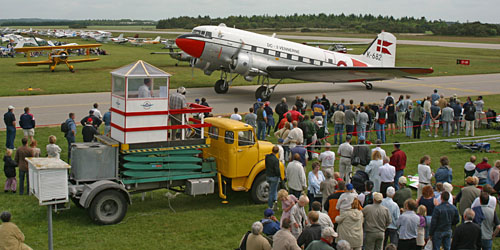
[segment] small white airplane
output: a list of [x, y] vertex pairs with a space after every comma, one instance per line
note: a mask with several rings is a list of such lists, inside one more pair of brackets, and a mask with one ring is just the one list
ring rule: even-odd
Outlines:
[[114, 38], [110, 38], [111, 41], [118, 44], [123, 44], [128, 42], [128, 39], [123, 37], [123, 33], [118, 36], [119, 37]]
[[[206, 75], [210, 75], [217, 70], [221, 70], [221, 77], [215, 84], [214, 88], [217, 93], [226, 93], [233, 80], [239, 75], [243, 76], [245, 80], [251, 81], [258, 76], [258, 82], [261, 86], [256, 90], [255, 97], [264, 100], [268, 100], [275, 88], [285, 78], [308, 81], [333, 82], [362, 82], [368, 90], [373, 88], [371, 81], [378, 81], [415, 75], [429, 74], [433, 72], [433, 68], [395, 67], [396, 49], [396, 37], [390, 33], [382, 32], [376, 37], [363, 54], [359, 55], [344, 54], [276, 38], [228, 27], [223, 24], [216, 26], [199, 26], [194, 28], [191, 33], [179, 36], [176, 40], [177, 46], [186, 53], [194, 57], [194, 67], [202, 69]], [[279, 79], [276, 84], [270, 86], [270, 78]]]

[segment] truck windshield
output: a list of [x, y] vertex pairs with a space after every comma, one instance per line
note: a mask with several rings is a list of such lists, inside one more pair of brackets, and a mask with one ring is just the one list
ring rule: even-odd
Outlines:
[[238, 134], [238, 146], [247, 146], [255, 144], [253, 132], [252, 130], [248, 130], [246, 131], [239, 131]]

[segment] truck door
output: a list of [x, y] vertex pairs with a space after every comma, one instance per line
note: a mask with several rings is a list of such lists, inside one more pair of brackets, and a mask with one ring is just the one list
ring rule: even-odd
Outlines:
[[241, 131], [237, 131], [237, 149], [236, 156], [237, 176], [248, 176], [252, 169], [255, 164], [257, 163], [258, 159], [259, 151], [257, 141], [254, 134], [253, 130], [245, 130]]

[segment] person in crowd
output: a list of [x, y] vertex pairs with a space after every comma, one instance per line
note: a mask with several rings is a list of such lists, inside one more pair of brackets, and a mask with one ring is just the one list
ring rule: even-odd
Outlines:
[[[300, 161], [302, 165], [305, 168], [307, 166], [308, 160], [307, 154], [307, 150], [301, 143], [297, 143], [297, 144], [294, 148], [290, 149], [290, 156], [295, 156], [293, 155], [298, 154], [300, 157]], [[292, 159], [294, 158], [290, 157], [290, 161], [294, 160]]]
[[[340, 211], [341, 214], [342, 212], [350, 209], [351, 208], [352, 200], [357, 199], [357, 193], [352, 184], [350, 183], [348, 184], [346, 184], [346, 191], [342, 194], [340, 196], [336, 205], [336, 209]], [[360, 207], [361, 209], [361, 205], [360, 203]]]
[[285, 189], [281, 189], [278, 193], [278, 200], [281, 201], [282, 207], [282, 213], [280, 223], [282, 225], [284, 219], [289, 218], [290, 218], [290, 211], [293, 206], [298, 202], [298, 198], [294, 195], [288, 194], [288, 191]]
[[[315, 240], [311, 242], [307, 248], [304, 249], [308, 250], [334, 250], [334, 248], [330, 246], [334, 243], [335, 239], [338, 235], [333, 228], [334, 227], [326, 227], [321, 229], [321, 236], [320, 240]], [[339, 250], [338, 244], [337, 246], [337, 250]]]
[[434, 129], [434, 137], [438, 137], [438, 131], [440, 124], [441, 110], [439, 106], [438, 105], [438, 101], [435, 101], [433, 106], [430, 107], [430, 114], [431, 122], [430, 124], [431, 128], [429, 132], [429, 137], [431, 137]]
[[[495, 191], [489, 184], [487, 184], [483, 186], [483, 192], [485, 192], [489, 194], [488, 206], [494, 210], [496, 210], [497, 202], [497, 198], [494, 196], [492, 195], [496, 192]], [[472, 204], [471, 207], [472, 208], [480, 207], [482, 205], [480, 202], [480, 197], [477, 197]]]
[[433, 192], [435, 197], [438, 201], [438, 205], [440, 202], [440, 196], [441, 194], [444, 190], [443, 183], [436, 183], [435, 186], [435, 188]]
[[280, 250], [284, 249], [289, 250], [301, 250], [301, 249], [297, 244], [296, 238], [295, 238], [291, 232], [292, 224], [291, 219], [287, 218], [283, 220], [281, 229], [273, 236], [273, 244], [272, 249], [275, 250]]
[[406, 104], [406, 100], [404, 99], [404, 95], [400, 95], [399, 99], [396, 104], [395, 106], [396, 110], [397, 124], [397, 131], [400, 132], [404, 132], [404, 128], [405, 124], [404, 123], [404, 119], [406, 111], [402, 106]]
[[337, 208], [337, 204], [339, 200], [341, 195], [345, 192], [346, 192], [346, 186], [345, 182], [341, 180], [341, 181], [338, 182], [338, 185], [336, 191], [328, 197], [324, 205], [324, 209], [328, 214], [333, 223], [336, 223], [335, 218], [340, 214], [340, 210], [338, 209]]
[[418, 104], [413, 108], [412, 109], [412, 113], [411, 111], [410, 116], [413, 126], [413, 138], [416, 139], [420, 139], [421, 131], [422, 126], [427, 125], [428, 128], [427, 118], [428, 116], [430, 121], [430, 118], [427, 112], [424, 110], [423, 105], [420, 100], [416, 102]]
[[37, 141], [34, 139], [33, 139], [30, 144], [30, 147], [32, 151], [33, 156], [31, 157], [40, 157], [41, 151], [41, 149], [37, 147]]
[[386, 121], [388, 117], [387, 112], [387, 110], [380, 105], [377, 111], [374, 120], [375, 118], [375, 129], [378, 141], [379, 140], [381, 140], [382, 143], [385, 143], [386, 139], [385, 132], [385, 127]]
[[257, 116], [256, 123], [257, 121], [257, 138], [260, 140], [265, 140], [266, 138], [266, 125], [268, 120], [266, 111], [264, 109], [264, 105], [261, 105], [257, 110], [256, 114]]
[[65, 122], [68, 128], [68, 130], [65, 134], [65, 137], [68, 143], [68, 163], [70, 162], [71, 156], [71, 144], [75, 142], [76, 140], [76, 131], [75, 114], [73, 113], [69, 113], [69, 117]]
[[20, 116], [19, 123], [20, 127], [23, 129], [24, 137], [28, 138], [31, 140], [33, 140], [35, 133], [35, 125], [36, 125], [34, 116], [30, 113], [30, 109], [29, 107], [25, 107], [24, 109], [24, 113]]
[[330, 195], [334, 193], [335, 191], [335, 187], [337, 186], [337, 182], [338, 181], [333, 178], [333, 168], [328, 168], [323, 171], [325, 176], [325, 180], [320, 183], [320, 191], [322, 195], [322, 198], [321, 207], [324, 207], [325, 203]]
[[370, 204], [373, 204], [373, 190], [374, 184], [372, 181], [368, 180], [366, 182], [365, 180], [364, 187], [365, 191], [358, 194], [357, 198], [360, 202], [360, 205], [363, 207]]
[[429, 236], [430, 225], [434, 209], [438, 204], [439, 206], [439, 202], [435, 197], [432, 186], [428, 185], [427, 185], [422, 188], [422, 196], [420, 196], [417, 200], [418, 206], [422, 205], [426, 207], [427, 214], [426, 218], [425, 239], [429, 239], [430, 234]]
[[312, 203], [312, 211], [314, 211], [318, 213], [318, 223], [321, 227], [322, 228], [331, 227], [333, 228], [334, 226], [329, 216], [325, 213], [321, 212], [322, 205], [320, 202], [316, 201]]
[[312, 202], [317, 201], [321, 202], [322, 200], [322, 195], [320, 189], [320, 185], [325, 179], [324, 173], [320, 170], [320, 166], [319, 162], [313, 162], [312, 166], [312, 170], [308, 174], [308, 190], [307, 195], [309, 199], [309, 211], [311, 211], [312, 207]]
[[466, 178], [466, 186], [463, 188], [461, 190], [457, 195], [455, 201], [459, 206], [458, 207], [460, 216], [461, 215], [463, 215], [466, 209], [471, 207], [471, 206], [475, 199], [479, 197], [481, 191], [480, 189], [476, 187], [475, 178], [469, 176], [469, 177]]
[[445, 99], [444, 95], [441, 94], [439, 99], [438, 102], [437, 106], [442, 110], [448, 105], [448, 101]]
[[353, 146], [353, 152], [351, 160], [351, 164], [356, 166], [355, 167], [355, 172], [360, 171], [358, 170], [365, 171], [366, 167], [370, 162], [371, 158], [371, 151], [368, 145], [365, 144], [365, 137], [363, 136], [359, 136], [358, 139], [358, 145]]
[[387, 119], [386, 121], [388, 133], [389, 135], [392, 131], [393, 136], [394, 135], [396, 134], [396, 127], [397, 119], [396, 108], [394, 103], [390, 103], [390, 104], [385, 107], [385, 108], [387, 112]]
[[92, 118], [88, 118], [87, 121], [82, 129], [82, 134], [84, 143], [85, 142], [91, 142], [96, 141], [95, 137], [94, 136], [99, 134], [96, 128], [92, 125], [93, 121], [93, 119]]
[[7, 250], [31, 250], [32, 248], [25, 244], [25, 236], [17, 226], [17, 225], [10, 221], [12, 217], [11, 213], [5, 211], [0, 214], [0, 219], [2, 223], [0, 226], [0, 249]]
[[15, 149], [14, 144], [16, 133], [16, 119], [14, 113], [14, 106], [10, 105], [8, 106], [8, 110], [4, 115], [4, 121], [6, 128], [6, 148], [9, 149]]
[[465, 163], [464, 168], [465, 173], [465, 177], [474, 176], [476, 168], [475, 162], [476, 160], [476, 156], [472, 155], [470, 158], [469, 162]]
[[366, 132], [368, 124], [370, 119], [368, 113], [364, 110], [366, 109], [362, 107], [359, 112], [356, 116], [356, 120], [355, 122], [357, 126], [357, 129], [358, 137], [362, 137], [361, 136], [366, 138]]
[[444, 191], [441, 192], [441, 194], [445, 192], [447, 192], [451, 195], [449, 195], [448, 203], [452, 204], [453, 206], [454, 204], [454, 199], [452, 194], [453, 190], [453, 185], [447, 182], [445, 182], [444, 181], [443, 186]]
[[447, 156], [443, 156], [441, 157], [440, 158], [440, 162], [441, 166], [437, 169], [435, 174], [434, 176], [436, 180], [437, 183], [443, 183], [445, 182], [452, 183], [453, 174], [452, 173], [452, 169], [453, 168], [449, 167], [449, 160]]
[[244, 245], [244, 249], [269, 250], [271, 250], [271, 246], [268, 240], [262, 235], [263, 229], [263, 225], [261, 222], [257, 221], [252, 224], [252, 227], [250, 233], [245, 234], [241, 240], [240, 243], [240, 250]]
[[245, 115], [245, 123], [246, 123], [254, 128], [254, 131], [256, 127], [257, 129], [257, 116], [254, 112], [254, 110], [251, 106], [249, 109], [249, 113]]
[[395, 169], [395, 167], [389, 164], [389, 157], [386, 156], [383, 160], [384, 165], [379, 169], [379, 174], [381, 182], [380, 189], [381, 194], [385, 194], [388, 187], [394, 185]]
[[346, 129], [346, 134], [352, 136], [354, 132], [356, 115], [355, 111], [355, 107], [354, 105], [350, 105], [345, 111], [344, 122]]
[[111, 107], [104, 115], [102, 118], [102, 122], [103, 121], [105, 126], [104, 129], [104, 135], [110, 137], [111, 135]]
[[421, 205], [419, 205], [417, 209], [417, 214], [419, 218], [419, 225], [417, 231], [417, 237], [416, 241], [417, 249], [423, 249], [423, 248], [426, 244], [425, 234], [425, 230], [427, 225], [426, 215], [427, 217], [427, 210], [425, 206]]
[[399, 240], [397, 244], [399, 250], [418, 250], [417, 246], [418, 228], [420, 224], [420, 217], [414, 212], [417, 208], [417, 202], [412, 199], [408, 199], [404, 205], [404, 211], [399, 218], [396, 224], [399, 234]]
[[471, 136], [474, 137], [475, 127], [474, 123], [475, 119], [476, 109], [472, 102], [470, 97], [467, 97], [467, 101], [463, 106], [463, 113], [465, 121], [465, 136], [469, 136], [469, 131], [471, 132]]
[[321, 231], [322, 227], [321, 226], [318, 222], [319, 216], [319, 212], [313, 211], [309, 211], [308, 215], [307, 215], [310, 226], [307, 227], [303, 229], [303, 230], [297, 239], [297, 244], [305, 249], [307, 249], [308, 245], [313, 241], [316, 240], [320, 240], [321, 236]]
[[[351, 250], [353, 249], [348, 241], [344, 240], [340, 240], [337, 242], [336, 249], [337, 250]], [[360, 249], [359, 247], [358, 249]]]
[[[207, 107], [210, 107], [205, 97], [203, 97], [202, 96], [200, 105]], [[210, 115], [207, 111], [205, 114], [204, 112], [204, 117], [209, 117]], [[185, 91], [184, 90], [183, 95], [185, 95]]]
[[384, 196], [380, 193], [373, 193], [373, 199], [374, 203], [366, 206], [364, 208], [362, 211], [364, 219], [363, 227], [365, 235], [364, 242], [364, 246], [365, 250], [376, 249], [381, 250], [383, 246], [384, 236], [386, 230], [392, 221], [390, 212], [387, 208], [381, 205]]
[[347, 135], [346, 138], [346, 142], [343, 143], [339, 146], [337, 154], [340, 158], [339, 163], [339, 171], [341, 175], [341, 177], [346, 183], [350, 183], [350, 175], [352, 171], [351, 158], [352, 160], [353, 152], [353, 146], [350, 145], [352, 139], [351, 135]]
[[494, 208], [489, 207], [490, 194], [488, 192], [482, 191], [479, 198], [481, 206], [473, 208], [475, 214], [479, 216], [474, 221], [479, 224], [481, 228], [481, 244], [483, 250], [491, 250], [492, 246], [494, 230], [500, 223], [500, 221], [497, 216]]
[[429, 233], [432, 238], [433, 250], [439, 250], [442, 245], [445, 250], [449, 250], [451, 245], [452, 227], [456, 225], [459, 221], [459, 217], [457, 208], [453, 205], [448, 202], [450, 197], [450, 193], [444, 191], [441, 195], [441, 204], [435, 207], [432, 216], [430, 228]]
[[234, 112], [235, 113], [231, 114], [230, 119], [238, 121], [241, 121], [242, 119], [241, 115], [237, 113], [239, 112], [237, 111], [239, 111], [237, 107], [234, 108]]
[[405, 134], [408, 139], [410, 139], [412, 134], [413, 128], [413, 122], [411, 118], [412, 110], [413, 112], [413, 107], [411, 106], [409, 106], [405, 114], [405, 121], [406, 125], [405, 130]]
[[417, 192], [417, 198], [418, 198], [422, 195], [422, 191], [423, 187], [428, 185], [431, 184], [431, 179], [433, 175], [432, 171], [430, 167], [431, 160], [430, 156], [426, 155], [420, 159], [420, 163], [418, 166], [418, 170], [419, 182]]
[[[384, 249], [387, 245], [389, 239], [391, 244], [392, 243], [396, 245], [398, 245], [398, 235], [397, 228], [398, 230], [397, 224], [396, 224], [400, 216], [400, 209], [397, 203], [393, 201], [393, 197], [394, 197], [396, 192], [394, 188], [392, 187], [388, 187], [386, 195], [387, 197], [383, 199], [381, 205], [385, 207], [389, 210], [391, 217], [391, 222], [390, 224], [387, 228], [385, 232], [384, 239]], [[416, 201], [415, 204], [416, 206]]]
[[321, 168], [323, 171], [327, 169], [331, 169], [333, 173], [334, 168], [335, 154], [332, 150], [331, 152], [331, 145], [330, 143], [326, 143], [325, 146], [325, 151], [322, 152], [318, 157], [318, 159], [321, 163]]
[[487, 157], [483, 157], [482, 162], [476, 165], [474, 177], [475, 176], [479, 178], [479, 184], [482, 185], [486, 184], [488, 179], [488, 173], [491, 168], [491, 166], [488, 162], [488, 158]]
[[481, 120], [481, 114], [483, 113], [484, 103], [482, 96], [478, 96], [476, 100], [476, 101], [473, 102], [473, 104], [475, 108], [475, 128], [478, 129], [482, 121]]
[[16, 171], [17, 164], [12, 158], [12, 149], [7, 148], [5, 152], [5, 154], [3, 158], [4, 166], [4, 172], [6, 179], [4, 190], [5, 193], [9, 192], [16, 193], [17, 188]]
[[285, 118], [285, 115], [288, 111], [288, 105], [286, 102], [286, 98], [283, 97], [281, 100], [281, 102], [276, 105], [275, 110], [275, 111], [278, 116], [278, 121], [276, 124], [275, 129], [275, 133], [278, 129], [278, 125], [281, 121], [281, 120]]
[[265, 156], [265, 160], [266, 180], [269, 184], [269, 188], [268, 207], [272, 209], [277, 206], [277, 197], [278, 187], [281, 177], [280, 166], [280, 162], [276, 155], [280, 152], [278, 146], [274, 146], [271, 153]]
[[306, 188], [307, 188], [306, 182], [306, 178], [303, 165], [300, 161], [300, 155], [298, 154], [294, 154], [293, 157], [293, 161], [291, 161], [288, 165], [286, 169], [286, 175], [288, 182], [288, 186], [290, 193], [294, 195], [298, 198], [301, 196], [302, 191]]
[[290, 150], [297, 146], [296, 145], [304, 143], [303, 132], [298, 126], [298, 122], [297, 121], [293, 121], [292, 123], [292, 127], [293, 127], [290, 131], [287, 138], [284, 140], [283, 144], [286, 145], [288, 144]]
[[335, 217], [335, 221], [338, 225], [338, 233], [337, 244], [341, 240], [345, 240], [349, 242], [353, 250], [361, 250], [363, 245], [363, 226], [364, 218], [363, 213], [358, 208], [360, 207], [359, 200], [354, 199], [350, 209], [345, 211], [341, 213]]
[[267, 135], [269, 138], [271, 131], [271, 129], [274, 127], [275, 123], [274, 117], [274, 113], [270, 105], [270, 101], [266, 101], [264, 105], [264, 110], [266, 113], [266, 119], [267, 117], [266, 125], [266, 129]]
[[27, 196], [29, 193], [29, 182], [28, 167], [28, 163], [25, 158], [29, 157], [33, 157], [33, 152], [32, 148], [28, 147], [27, 142], [28, 144], [28, 138], [24, 137], [21, 141], [23, 145], [16, 150], [15, 158], [14, 160], [19, 168], [19, 194], [22, 195], [24, 194], [24, 181], [26, 178]]
[[338, 145], [342, 144], [343, 140], [344, 123], [345, 117], [344, 108], [342, 105], [333, 115], [331, 119], [331, 121], [334, 125], [334, 145]]
[[424, 113], [424, 117], [422, 126], [424, 126], [426, 131], [430, 131], [430, 127], [431, 117], [430, 113], [431, 111], [430, 109], [434, 102], [432, 102], [430, 96], [427, 96], [422, 104]]
[[307, 218], [304, 207], [308, 204], [309, 200], [306, 195], [301, 195], [298, 202], [293, 206], [290, 212], [290, 217], [292, 228], [292, 233], [296, 239], [297, 239], [302, 232], [303, 230], [308, 224]]
[[458, 226], [454, 231], [451, 244], [451, 250], [470, 249], [481, 249], [482, 245], [481, 236], [481, 227], [477, 224], [473, 222], [475, 215], [474, 211], [470, 208], [466, 208], [463, 214], [463, 223]]
[[88, 122], [90, 117], [91, 121], [91, 125], [97, 130], [102, 123], [102, 120], [98, 118], [98, 117], [94, 115], [94, 111], [92, 110], [90, 110], [88, 116], [86, 116], [80, 121], [82, 126], [85, 126]]
[[98, 108], [99, 104], [98, 106], [98, 103], [94, 103], [93, 106], [94, 107], [90, 110], [93, 110], [93, 114], [98, 118], [102, 120], [103, 118], [103, 117], [99, 109]]
[[[391, 155], [389, 164], [395, 167], [396, 173], [396, 174], [394, 178], [394, 184], [395, 182], [396, 184], [400, 177], [404, 175], [404, 170], [406, 167], [406, 162], [407, 158], [405, 152], [400, 149], [400, 143], [396, 141], [394, 144], [394, 150]], [[396, 192], [399, 188], [399, 185], [395, 185]]]
[[268, 236], [272, 236], [273, 235], [278, 231], [280, 230], [280, 224], [278, 220], [274, 215], [274, 211], [272, 209], [268, 208], [264, 211], [264, 217], [260, 222], [262, 223], [263, 227], [263, 233]]
[[316, 142], [312, 140], [315, 137], [317, 130], [315, 125], [314, 122], [312, 122], [309, 116], [310, 115], [305, 115], [304, 118], [304, 125], [306, 128], [307, 129], [303, 130], [305, 143], [307, 146], [308, 152], [307, 150], [308, 158], [308, 159], [312, 159], [312, 154], [311, 150], [312, 150], [310, 145], [312, 145]]
[[395, 103], [395, 98], [393, 97], [391, 92], [387, 92], [387, 95], [384, 99], [383, 109], [384, 108], [385, 108], [390, 105], [392, 104], [393, 106]]
[[397, 203], [401, 210], [404, 206], [404, 202], [412, 197], [412, 191], [407, 185], [407, 178], [403, 176], [401, 177], [400, 177], [398, 181], [399, 189], [395, 194], [393, 200]]
[[492, 186], [494, 186], [499, 182], [500, 178], [500, 160], [497, 160], [492, 168], [490, 169], [489, 178], [488, 177], [489, 183], [487, 184], [490, 184]]
[[323, 116], [324, 118], [326, 114], [325, 110], [326, 111], [325, 107], [321, 104], [321, 100], [320, 99], [316, 99], [316, 103], [312, 105], [313, 119], [315, 120], [319, 120], [323, 121]]
[[376, 147], [372, 149], [372, 154], [375, 151], [379, 151], [381, 155], [381, 159], [382, 159], [387, 156], [385, 150], [381, 148], [382, 141], [378, 139], [377, 139], [375, 143], [376, 145]]
[[441, 118], [443, 125], [443, 134], [442, 132], [443, 137], [445, 136], [450, 137], [452, 128], [452, 123], [454, 120], [454, 111], [450, 104], [449, 105], [448, 103], [446, 107], [442, 109], [442, 114]]
[[299, 109], [295, 104], [293, 107], [292, 105], [292, 110], [289, 111], [284, 114], [284, 117], [287, 117], [288, 114], [290, 114], [292, 121], [298, 121], [300, 117], [303, 117], [303, 115], [299, 110]]
[[454, 116], [452, 124], [452, 135], [460, 135], [462, 116], [462, 107], [459, 99], [455, 99], [455, 101], [451, 106], [454, 112]]
[[438, 94], [438, 90], [436, 89], [434, 89], [432, 96], [431, 94], [431, 99], [432, 103], [436, 103], [434, 102], [437, 101], [440, 99], [440, 95]]
[[372, 151], [372, 159], [366, 168], [365, 171], [368, 175], [370, 180], [374, 183], [373, 191], [375, 192], [379, 192], [380, 190], [381, 178], [380, 180], [379, 170], [381, 166], [382, 168], [383, 162], [382, 157], [380, 151]]

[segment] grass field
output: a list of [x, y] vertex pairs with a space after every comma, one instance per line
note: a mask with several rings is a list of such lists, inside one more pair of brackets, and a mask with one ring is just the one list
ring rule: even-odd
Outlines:
[[[204, 75], [201, 70], [190, 68], [187, 62], [180, 62], [178, 68], [174, 66], [176, 62], [167, 55], [151, 55], [150, 53], [156, 51], [165, 51], [162, 44], [141, 46], [137, 47], [129, 44], [121, 45], [108, 43], [101, 46], [111, 55], [105, 56], [100, 56], [100, 61], [87, 63], [75, 64], [76, 74], [69, 73], [65, 65], [59, 65], [54, 72], [50, 72], [47, 66], [29, 67], [19, 67], [14, 63], [27, 60], [21, 55], [15, 58], [0, 58], [0, 96], [73, 93], [110, 91], [110, 71], [140, 59], [144, 60], [172, 74], [171, 85], [172, 89], [179, 86], [192, 87], [211, 87], [219, 77], [219, 72], [214, 72], [211, 77]], [[432, 76], [496, 73], [500, 72], [500, 50], [473, 49], [399, 45], [397, 55], [397, 66], [433, 67], [435, 72]], [[465, 58], [471, 60], [471, 66], [456, 65], [456, 59]], [[349, 52], [356, 54], [364, 53], [365, 46], [351, 46], [354, 50]], [[238, 77], [233, 85], [240, 85], [255, 84], [256, 81], [249, 83]], [[61, 39], [65, 41], [83, 44], [92, 42], [78, 39]], [[23, 91], [29, 87], [40, 90], [30, 92]], [[46, 57], [38, 57], [31, 60], [46, 60]], [[285, 80], [285, 84], [299, 81]]]
[[[217, 195], [213, 195], [193, 197], [182, 195], [171, 201], [172, 208], [177, 212], [172, 211], [169, 207], [167, 198], [162, 195], [167, 191], [161, 190], [146, 194], [145, 202], [141, 200], [141, 194], [134, 195], [126, 217], [120, 224], [108, 226], [97, 226], [92, 223], [84, 210], [72, 206], [70, 210], [64, 211], [54, 215], [54, 249], [232, 249], [236, 248], [242, 236], [250, 227], [253, 222], [260, 219], [266, 206], [253, 204], [248, 193], [229, 192], [229, 204], [221, 204]], [[47, 249], [47, 234], [46, 207], [39, 207], [35, 197], [0, 193], [0, 211], [8, 210], [13, 213], [13, 220], [25, 234], [27, 243], [35, 249]], [[406, 152], [408, 157], [405, 175], [416, 173], [419, 158], [427, 154], [432, 158], [431, 166], [434, 172], [439, 166], [439, 157], [445, 155], [449, 157], [454, 176], [453, 185], [463, 185], [463, 166], [470, 156], [470, 152], [452, 148], [453, 143], [441, 142], [424, 143], [403, 145], [402, 150]], [[59, 137], [58, 144], [63, 150], [61, 158], [66, 159], [66, 143], [58, 128], [37, 128], [36, 138], [44, 156], [48, 136], [53, 134]], [[485, 96], [486, 107], [500, 110], [500, 105], [497, 101], [500, 95]], [[489, 157], [491, 163], [500, 158], [497, 153], [474, 153], [479, 159], [485, 156]], [[403, 135], [397, 134], [396, 136], [388, 135], [388, 143], [408, 141]], [[498, 130], [482, 130], [477, 131], [477, 136], [485, 135], [500, 134]], [[500, 151], [499, 143], [491, 142], [492, 150]], [[16, 147], [20, 145], [21, 131], [17, 132]], [[5, 131], [0, 131], [0, 142], [5, 142]], [[392, 145], [382, 146], [390, 156]], [[494, 249], [500, 246], [500, 239], [494, 241]], [[5, 182], [5, 177], [0, 174], [0, 186]], [[424, 133], [421, 140], [433, 140]], [[80, 133], [76, 141], [82, 141]], [[454, 188], [454, 194], [458, 193], [458, 188]], [[272, 136], [269, 141], [277, 142]], [[372, 132], [370, 139], [376, 137]], [[0, 155], [5, 154], [2, 147]], [[310, 171], [311, 161], [307, 169]]]

